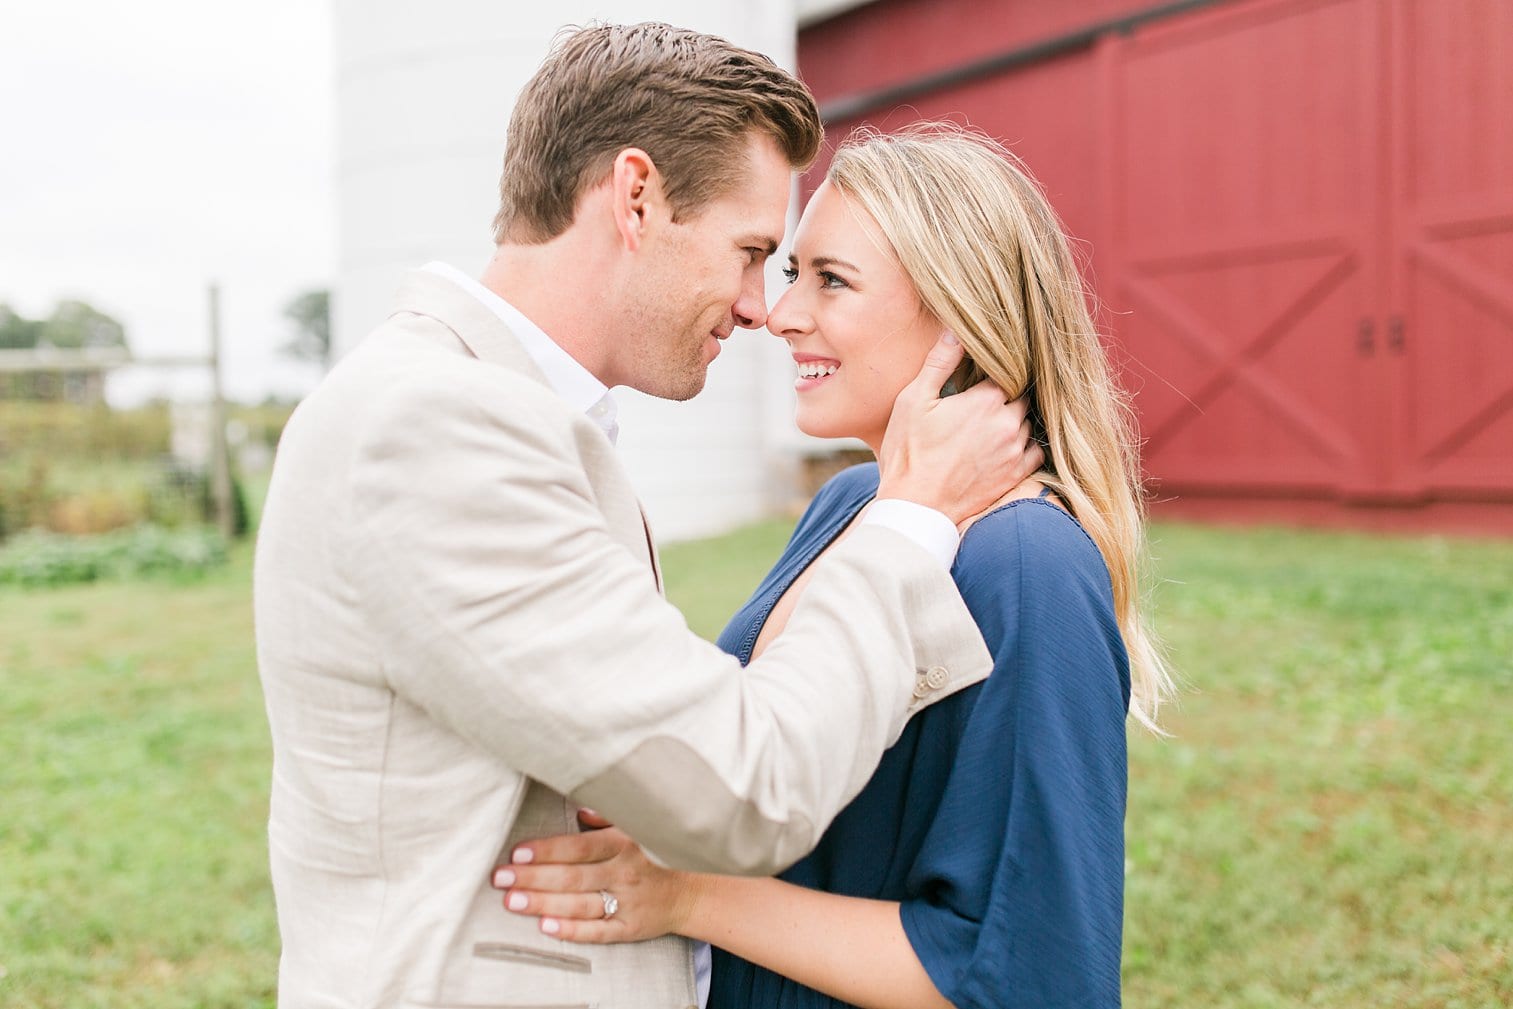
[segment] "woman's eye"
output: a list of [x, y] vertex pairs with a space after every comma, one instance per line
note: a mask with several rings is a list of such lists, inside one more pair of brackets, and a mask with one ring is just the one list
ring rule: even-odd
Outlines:
[[834, 289], [843, 288], [848, 286], [844, 280], [837, 275], [827, 271], [820, 271], [819, 275], [822, 281], [821, 287], [825, 289]]
[[784, 278], [786, 283], [791, 284], [795, 283], [798, 277], [798, 270], [790, 266], [788, 267], [783, 267], [780, 272]]

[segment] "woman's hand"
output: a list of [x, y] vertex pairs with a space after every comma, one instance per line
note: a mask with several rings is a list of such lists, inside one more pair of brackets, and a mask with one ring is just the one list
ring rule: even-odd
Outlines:
[[[700, 896], [699, 876], [655, 866], [628, 835], [613, 827], [525, 842], [513, 849], [510, 865], [496, 869], [493, 886], [506, 891], [503, 904], [508, 911], [541, 917], [540, 928], [544, 933], [579, 943], [605, 943], [643, 940], [680, 931]], [[619, 903], [612, 917], [605, 918], [605, 901], [601, 892], [610, 894]]]

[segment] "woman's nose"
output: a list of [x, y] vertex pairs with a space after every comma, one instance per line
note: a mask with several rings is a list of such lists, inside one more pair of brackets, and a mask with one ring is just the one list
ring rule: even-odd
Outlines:
[[804, 315], [799, 309], [794, 288], [789, 288], [778, 300], [769, 313], [767, 320], [767, 328], [774, 336], [784, 339], [789, 338], [801, 332]]

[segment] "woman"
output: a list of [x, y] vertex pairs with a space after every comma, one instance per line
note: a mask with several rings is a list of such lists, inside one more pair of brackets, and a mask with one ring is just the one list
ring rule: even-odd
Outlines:
[[[676, 932], [717, 946], [709, 1009], [832, 1006], [1116, 1006], [1119, 1001], [1127, 712], [1151, 730], [1170, 682], [1139, 614], [1136, 566], [1143, 528], [1132, 437], [1124, 401], [1114, 386], [1068, 243], [1042, 193], [1010, 153], [989, 141], [950, 127], [929, 124], [895, 136], [867, 135], [841, 148], [797, 229], [787, 292], [771, 312], [768, 328], [790, 344], [798, 370], [797, 425], [812, 436], [859, 438], [877, 450], [895, 399], [944, 326], [958, 336], [969, 358], [943, 395], [987, 376], [1015, 396], [1026, 391], [1047, 465], [966, 530], [953, 573], [996, 661], [989, 680], [934, 705], [912, 720], [864, 790], [835, 820], [814, 852], [776, 879], [741, 879], [669, 871], [651, 864], [623, 834], [611, 829], [523, 844], [503, 877], [507, 908], [542, 917], [543, 931], [579, 942], [623, 941]], [[720, 637], [720, 645], [747, 662], [781, 632], [817, 556], [843, 536], [877, 491], [876, 466], [861, 466], [838, 475], [817, 494], [774, 569]]]

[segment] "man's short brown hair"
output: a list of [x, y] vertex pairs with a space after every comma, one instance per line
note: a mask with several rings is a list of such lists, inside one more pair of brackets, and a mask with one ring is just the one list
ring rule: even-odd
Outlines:
[[509, 126], [494, 241], [536, 244], [558, 236], [571, 224], [579, 195], [606, 175], [619, 151], [632, 147], [644, 150], [659, 168], [675, 216], [693, 213], [741, 182], [742, 139], [753, 129], [769, 134], [797, 170], [808, 166], [817, 155], [823, 132], [814, 99], [804, 85], [765, 56], [735, 46], [723, 39], [660, 23], [594, 25], [567, 33], [521, 92]]

